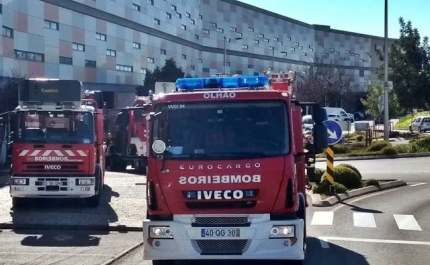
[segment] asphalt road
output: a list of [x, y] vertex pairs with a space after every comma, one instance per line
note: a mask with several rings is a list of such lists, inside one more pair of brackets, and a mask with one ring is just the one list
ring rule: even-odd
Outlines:
[[[430, 182], [430, 172], [428, 164], [430, 160], [429, 157], [417, 157], [415, 158], [408, 158], [386, 159], [364, 160], [340, 161], [334, 161], [335, 166], [341, 163], [347, 163], [353, 165], [359, 170], [363, 177], [363, 179], [376, 179], [380, 180], [385, 179], [401, 179], [407, 182]], [[326, 162], [317, 162], [315, 167], [324, 169], [326, 166]]]

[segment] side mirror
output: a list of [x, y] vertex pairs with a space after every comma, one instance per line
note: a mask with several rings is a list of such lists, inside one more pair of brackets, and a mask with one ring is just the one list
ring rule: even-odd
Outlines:
[[316, 125], [321, 123], [322, 124], [326, 119], [327, 121], [327, 115], [326, 110], [318, 105], [314, 105], [313, 108], [313, 112], [312, 117]]

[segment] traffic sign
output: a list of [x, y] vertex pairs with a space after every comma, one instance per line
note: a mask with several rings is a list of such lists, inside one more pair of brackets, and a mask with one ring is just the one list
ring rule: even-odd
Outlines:
[[323, 122], [326, 125], [328, 134], [328, 145], [333, 145], [337, 143], [341, 140], [343, 132], [341, 127], [340, 124], [333, 120], [327, 120]]

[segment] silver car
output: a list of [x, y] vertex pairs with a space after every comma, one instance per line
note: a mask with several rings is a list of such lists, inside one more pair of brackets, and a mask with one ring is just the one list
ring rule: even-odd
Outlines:
[[418, 132], [418, 133], [430, 131], [430, 116], [418, 116], [420, 117], [416, 117], [411, 123], [409, 127], [409, 131], [412, 132]]

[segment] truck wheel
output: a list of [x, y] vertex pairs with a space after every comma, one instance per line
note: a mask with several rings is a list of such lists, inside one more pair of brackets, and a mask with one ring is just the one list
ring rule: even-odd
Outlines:
[[125, 171], [127, 167], [127, 163], [120, 158], [116, 157], [111, 157], [110, 168], [112, 171], [119, 172]]
[[152, 264], [155, 265], [174, 265], [174, 260], [152, 260]]
[[25, 206], [25, 198], [21, 198], [13, 197], [12, 200], [12, 204], [13, 208], [20, 208], [24, 206]]

